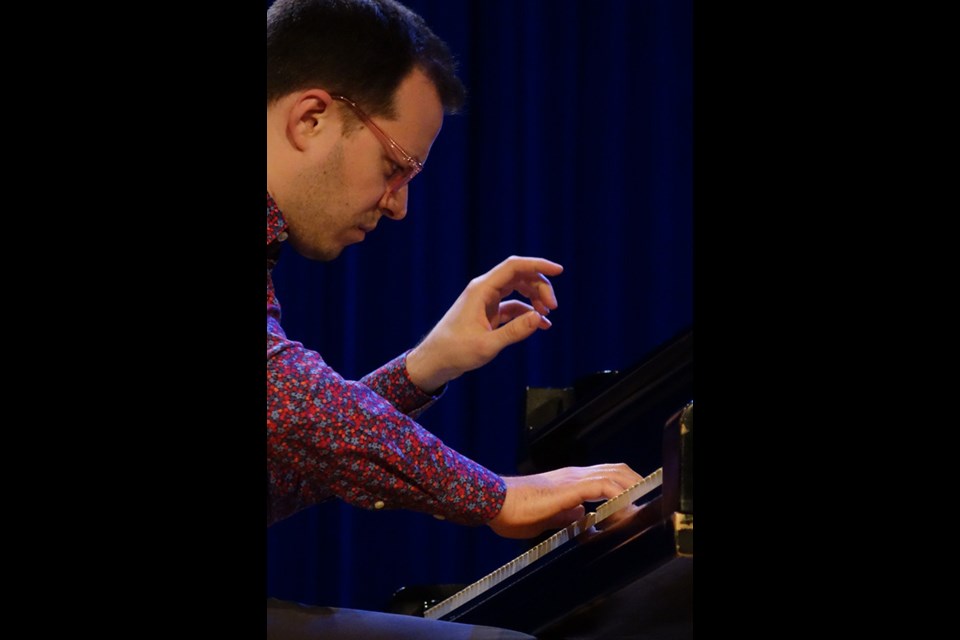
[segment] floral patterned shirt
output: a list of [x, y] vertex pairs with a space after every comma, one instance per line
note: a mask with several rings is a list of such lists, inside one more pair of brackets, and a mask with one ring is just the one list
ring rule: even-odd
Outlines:
[[320, 355], [287, 338], [280, 324], [280, 310], [271, 275], [288, 228], [278, 207], [268, 193], [267, 197], [267, 438], [268, 525], [333, 496], [367, 509], [400, 508], [423, 512], [461, 524], [477, 525], [486, 523], [500, 512], [507, 487], [500, 476], [452, 450], [414, 420], [440, 397], [428, 395], [411, 382], [406, 369], [406, 352], [358, 381], [345, 380], [325, 363]]

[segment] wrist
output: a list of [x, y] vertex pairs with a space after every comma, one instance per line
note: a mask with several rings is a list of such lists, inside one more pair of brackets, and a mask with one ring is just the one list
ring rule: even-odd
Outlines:
[[405, 364], [408, 376], [415, 385], [429, 395], [433, 395], [448, 382], [458, 376], [433, 364], [429, 352], [423, 348], [422, 344], [408, 351]]

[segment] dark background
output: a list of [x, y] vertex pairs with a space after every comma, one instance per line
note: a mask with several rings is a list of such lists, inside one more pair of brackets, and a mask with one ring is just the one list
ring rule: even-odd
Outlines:
[[[454, 448], [500, 474], [515, 474], [525, 386], [569, 386], [579, 377], [599, 370], [628, 368], [693, 323], [693, 17], [691, 0], [521, 0], [472, 1], [412, 0], [408, 4], [452, 47], [470, 96], [464, 113], [447, 118], [423, 173], [411, 185], [408, 217], [396, 225], [385, 219], [374, 234], [330, 263], [309, 262], [286, 248], [274, 275], [287, 335], [317, 351], [346, 378], [358, 378], [416, 343], [444, 313], [469, 280], [512, 254], [542, 256], [564, 264], [565, 273], [553, 279], [560, 306], [551, 316], [554, 327], [504, 351], [494, 362], [453, 382], [442, 401], [423, 416], [420, 422]], [[267, 594], [310, 603], [382, 610], [392, 592], [404, 585], [471, 582], [523, 552], [522, 543], [501, 539], [485, 527], [469, 529], [408, 512], [368, 512], [330, 501], [274, 525], [267, 532]]]

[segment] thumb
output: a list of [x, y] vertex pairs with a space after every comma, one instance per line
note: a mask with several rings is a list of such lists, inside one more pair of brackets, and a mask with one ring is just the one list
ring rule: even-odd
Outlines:
[[540, 327], [547, 328], [552, 325], [548, 320], [535, 311], [530, 311], [503, 325], [494, 331], [501, 343], [501, 348], [521, 341], [529, 337]]
[[585, 510], [584, 506], [580, 505], [579, 506], [565, 510], [551, 517], [544, 522], [545, 530], [554, 529], [559, 529], [565, 527], [582, 518], [585, 514]]

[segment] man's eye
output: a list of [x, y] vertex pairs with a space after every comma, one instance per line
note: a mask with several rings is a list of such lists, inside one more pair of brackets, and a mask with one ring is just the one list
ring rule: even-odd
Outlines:
[[402, 167], [394, 162], [388, 162], [388, 176], [392, 177], [396, 175], [402, 171]]

